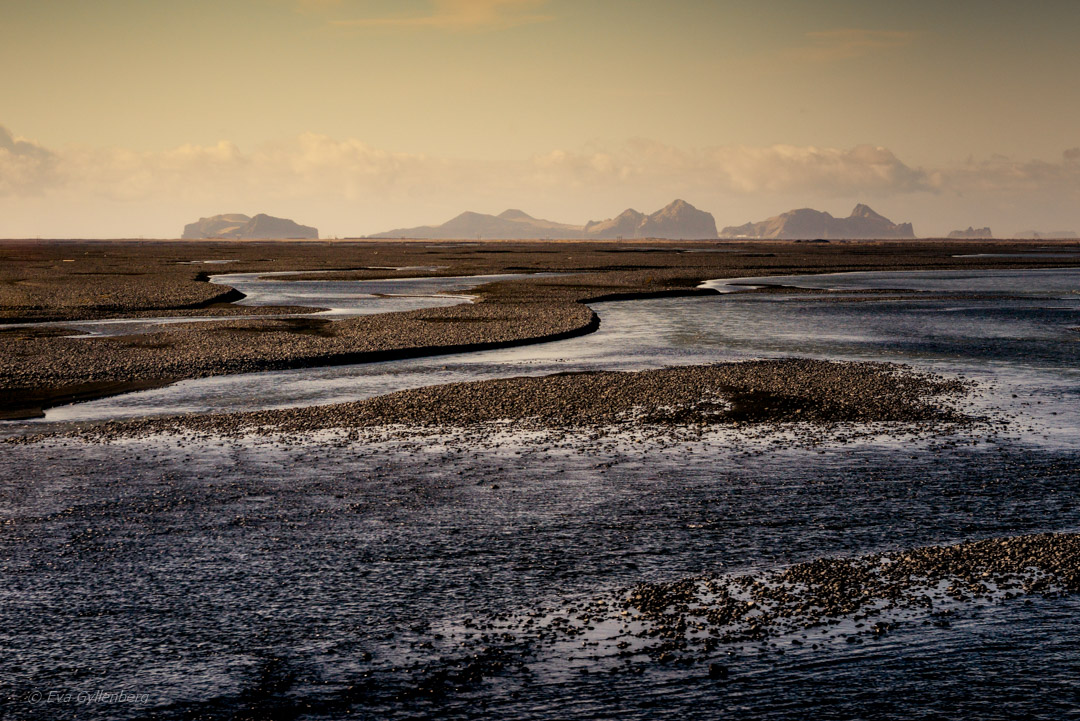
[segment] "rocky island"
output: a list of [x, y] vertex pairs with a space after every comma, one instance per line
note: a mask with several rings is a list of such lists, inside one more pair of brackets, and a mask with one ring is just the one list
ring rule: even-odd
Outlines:
[[807, 208], [793, 210], [763, 221], [736, 226], [725, 227], [719, 235], [723, 238], [784, 239], [788, 240], [811, 239], [911, 239], [915, 237], [911, 223], [897, 224], [863, 204], [857, 204], [848, 218], [837, 218], [828, 213]]
[[201, 218], [196, 222], [185, 225], [182, 239], [233, 239], [237, 240], [258, 239], [319, 239], [318, 228], [298, 224], [290, 219], [279, 218], [260, 213], [252, 217], [242, 214], [232, 213]]
[[949, 239], [991, 239], [993, 237], [990, 227], [976, 228], [970, 226], [965, 230], [955, 230], [950, 232], [947, 237]]

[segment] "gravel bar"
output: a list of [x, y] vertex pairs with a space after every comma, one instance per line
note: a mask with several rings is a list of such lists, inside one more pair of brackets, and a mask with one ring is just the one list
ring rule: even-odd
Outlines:
[[675, 367], [634, 372], [586, 372], [456, 383], [410, 389], [356, 402], [311, 407], [222, 414], [193, 414], [96, 424], [76, 431], [80, 437], [96, 440], [187, 432], [234, 436], [249, 434], [304, 434], [333, 429], [354, 429], [402, 426], [442, 430], [491, 426], [500, 431], [614, 427], [631, 428], [701, 428], [719, 424], [728, 425], [797, 422], [806, 424], [857, 423], [964, 423], [970, 419], [952, 407], [952, 400], [966, 392], [965, 382], [915, 371], [905, 366], [886, 363], [780, 359]]

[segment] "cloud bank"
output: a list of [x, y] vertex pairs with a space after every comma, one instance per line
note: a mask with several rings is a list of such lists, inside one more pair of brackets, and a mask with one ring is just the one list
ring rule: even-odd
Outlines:
[[623, 186], [665, 184], [729, 194], [811, 192], [817, 195], [846, 195], [856, 191], [878, 194], [936, 191], [936, 185], [924, 171], [908, 167], [886, 148], [863, 145], [848, 150], [780, 145], [765, 147], [731, 146], [686, 150], [644, 139], [631, 140], [615, 150], [576, 152], [558, 150], [517, 161], [483, 162], [383, 151], [355, 139], [339, 140], [311, 133], [244, 151], [226, 140], [211, 146], [186, 145], [160, 152], [137, 152], [120, 148], [70, 148], [54, 151], [25, 140], [18, 140], [7, 130], [0, 127], [0, 195], [36, 194], [52, 190], [77, 190], [116, 200], [141, 200], [157, 196], [214, 197], [223, 192], [265, 194], [288, 197], [314, 195], [354, 199], [371, 194], [428, 194], [453, 183], [492, 184], [519, 188]]
[[[312, 225], [323, 215], [352, 220], [346, 233], [371, 233], [393, 226], [445, 220], [442, 214], [468, 209], [497, 211], [504, 207], [528, 206], [566, 220], [580, 221], [630, 205], [659, 206], [674, 197], [685, 197], [707, 210], [728, 209], [739, 216], [717, 213], [720, 224], [742, 222], [797, 205], [817, 204], [840, 210], [851, 200], [888, 200], [903, 209], [937, 206], [943, 214], [949, 204], [967, 209], [963, 223], [1005, 222], [1000, 210], [1029, 208], [1054, 215], [1053, 224], [1068, 223], [1080, 197], [1080, 147], [1064, 151], [1058, 161], [1018, 160], [997, 156], [938, 168], [910, 167], [887, 148], [863, 144], [849, 149], [775, 144], [767, 147], [727, 146], [688, 150], [639, 138], [615, 147], [552, 151], [517, 160], [480, 161], [385, 151], [355, 139], [342, 140], [311, 133], [245, 150], [226, 140], [213, 145], [187, 145], [156, 152], [138, 152], [121, 148], [47, 147], [0, 129], [0, 236], [54, 234], [50, 222], [66, 213], [76, 219], [75, 209], [104, 204], [138, 218], [169, 219], [227, 211], [296, 212]], [[140, 234], [172, 235], [161, 220], [156, 220]], [[16, 206], [32, 198], [40, 216]], [[1028, 227], [1039, 219], [1017, 216], [1015, 224]]]
[[855, 191], [876, 194], [901, 193], [935, 190], [925, 173], [907, 166], [886, 148], [864, 145], [843, 149], [777, 145], [766, 147], [727, 146], [688, 151], [652, 141], [638, 139], [628, 143], [620, 151], [577, 154], [557, 151], [535, 158], [534, 165], [546, 180], [555, 183], [570, 181], [580, 186], [616, 182], [676, 182], [686, 187], [703, 186], [714, 192], [732, 194], [787, 193], [810, 193], [828, 196], [848, 195]]

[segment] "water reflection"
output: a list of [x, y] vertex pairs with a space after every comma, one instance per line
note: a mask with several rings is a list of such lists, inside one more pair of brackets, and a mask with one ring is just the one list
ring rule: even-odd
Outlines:
[[[1001, 387], [1001, 402], [1011, 402], [1012, 389], [1046, 388], [1039, 412], [1058, 412], [1056, 427], [1077, 416], [1074, 401], [1080, 381], [1080, 339], [1072, 328], [1080, 322], [1080, 270], [1029, 271], [872, 273], [771, 278], [770, 282], [843, 290], [847, 303], [830, 296], [740, 294], [603, 303], [594, 306], [602, 321], [598, 332], [575, 339], [510, 349], [363, 365], [278, 371], [184, 381], [166, 388], [51, 409], [42, 422], [119, 418], [150, 414], [287, 407], [355, 400], [406, 388], [449, 382], [575, 370], [629, 370], [757, 357], [792, 355], [905, 362], [935, 371], [968, 375], [994, 381]], [[962, 300], [859, 296], [855, 288], [900, 288], [946, 293], [978, 291], [978, 297]], [[731, 288], [739, 281], [722, 281]]]

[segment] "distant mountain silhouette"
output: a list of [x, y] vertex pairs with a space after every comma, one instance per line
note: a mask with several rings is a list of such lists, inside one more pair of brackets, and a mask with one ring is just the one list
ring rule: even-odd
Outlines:
[[1063, 239], [1068, 240], [1080, 238], [1080, 235], [1073, 231], [1050, 231], [1046, 232], [1034, 231], [1026, 231], [1015, 234], [1017, 239], [1027, 239], [1042, 240]]
[[522, 211], [511, 208], [497, 216], [472, 212], [465, 212], [441, 225], [396, 229], [367, 237], [381, 238], [469, 239], [478, 237], [517, 240], [551, 238], [555, 239], [576, 238], [581, 236], [581, 227], [531, 217]]
[[697, 209], [679, 198], [653, 214], [646, 216], [630, 208], [612, 220], [586, 223], [585, 230], [588, 237], [607, 238], [647, 238], [670, 239], [713, 239], [718, 237], [714, 218], [711, 214]]
[[186, 225], [182, 238], [189, 239], [224, 238], [229, 239], [318, 239], [317, 228], [300, 225], [291, 220], [261, 214], [251, 217], [241, 214], [225, 214], [200, 219], [196, 222]]
[[648, 216], [633, 209], [627, 209], [614, 218], [601, 221], [589, 221], [583, 228], [586, 235], [599, 238], [606, 238], [610, 239], [622, 237], [635, 238], [638, 230], [646, 223]]
[[182, 239], [220, 238], [233, 237], [252, 219], [248, 216], [241, 214], [224, 214], [201, 219], [195, 223], [185, 225]]
[[725, 227], [719, 235], [725, 238], [792, 239], [868, 239], [915, 238], [911, 223], [896, 224], [877, 213], [864, 204], [857, 204], [848, 218], [835, 218], [828, 213], [807, 208], [793, 210], [757, 223]]
[[965, 230], [956, 230], [949, 233], [947, 239], [989, 239], [993, 237], [990, 227], [974, 228], [970, 226]]
[[497, 215], [466, 212], [441, 225], [397, 229], [369, 236], [373, 238], [401, 238], [456, 239], [477, 238], [519, 240], [546, 239], [603, 239], [634, 238], [695, 239], [717, 237], [715, 222], [711, 214], [699, 210], [682, 200], [677, 200], [660, 210], [648, 216], [630, 208], [612, 220], [592, 221], [583, 226], [574, 225], [534, 218], [520, 210], [511, 209]]

